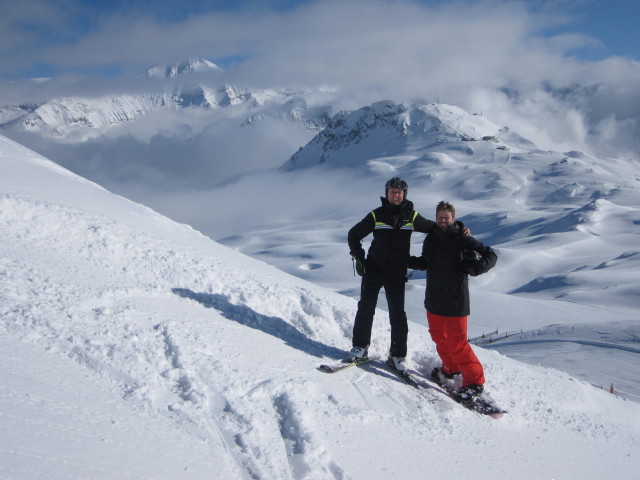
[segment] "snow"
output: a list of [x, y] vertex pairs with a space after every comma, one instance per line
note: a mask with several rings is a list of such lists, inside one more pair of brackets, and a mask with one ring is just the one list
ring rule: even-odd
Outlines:
[[[245, 249], [248, 236], [274, 266], [216, 242], [188, 226], [174, 222], [148, 208], [119, 197], [0, 136], [0, 350], [0, 479], [62, 478], [381, 479], [392, 478], [634, 478], [639, 467], [640, 406], [636, 401], [640, 390], [635, 369], [638, 352], [638, 195], [622, 176], [610, 187], [620, 194], [590, 201], [566, 194], [578, 206], [535, 213], [524, 205], [548, 194], [543, 188], [524, 190], [526, 163], [541, 157], [524, 156], [499, 178], [521, 195], [505, 206], [500, 188], [488, 193], [482, 203], [462, 200], [462, 210], [475, 212], [464, 220], [489, 244], [500, 235], [498, 267], [473, 281], [471, 333], [518, 331], [490, 348], [474, 347], [486, 370], [487, 393], [510, 413], [497, 421], [408, 387], [382, 369], [353, 368], [332, 376], [317, 371], [317, 365], [340, 358], [349, 347], [358, 279], [345, 279], [345, 244], [338, 253], [339, 228], [325, 216], [311, 225], [296, 223], [297, 237], [277, 228], [292, 221], [273, 217], [260, 229], [252, 218], [229, 238]], [[422, 302], [424, 279], [416, 276], [408, 283], [407, 302], [410, 319], [409, 364], [423, 376], [439, 363], [424, 322]], [[566, 174], [591, 193], [581, 158], [557, 164], [554, 179]], [[390, 332], [382, 309], [374, 323], [372, 352], [384, 356]], [[453, 175], [432, 182], [434, 198], [461, 178]], [[349, 204], [349, 219], [337, 208], [331, 213], [351, 225], [366, 213]], [[386, 163], [394, 173], [406, 163], [390, 151]], [[450, 168], [461, 168], [459, 152], [448, 150]], [[410, 188], [419, 204], [433, 204], [418, 188]], [[623, 392], [619, 396], [608, 393], [611, 382]], [[600, 173], [600, 188], [613, 178]], [[494, 211], [486, 225], [483, 213]]]
[[146, 70], [145, 76], [149, 78], [173, 78], [177, 76], [192, 72], [220, 72], [223, 70], [212, 62], [203, 58], [193, 58], [178, 64], [170, 65], [157, 65]]

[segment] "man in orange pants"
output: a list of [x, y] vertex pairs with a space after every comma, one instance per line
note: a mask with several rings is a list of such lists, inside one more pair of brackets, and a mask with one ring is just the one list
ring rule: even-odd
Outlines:
[[493, 250], [470, 236], [465, 236], [456, 225], [455, 208], [447, 202], [441, 201], [436, 208], [436, 223], [438, 228], [428, 234], [424, 241], [421, 257], [411, 257], [409, 264], [410, 268], [427, 270], [427, 279], [425, 301], [430, 333], [442, 362], [442, 367], [434, 369], [431, 377], [440, 384], [444, 384], [456, 374], [462, 374], [462, 386], [452, 394], [457, 401], [467, 401], [482, 393], [485, 380], [482, 366], [467, 340], [467, 317], [470, 313], [470, 305], [468, 283], [468, 275], [476, 276], [486, 272], [497, 263], [497, 255]]

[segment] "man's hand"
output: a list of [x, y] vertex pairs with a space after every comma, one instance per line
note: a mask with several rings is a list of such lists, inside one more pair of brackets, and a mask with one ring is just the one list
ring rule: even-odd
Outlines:
[[462, 271], [470, 275], [475, 276], [479, 275], [481, 272], [480, 270], [482, 258], [481, 254], [474, 250], [468, 249], [460, 252], [459, 261], [460, 267]]
[[476, 251], [471, 249], [467, 249], [460, 252], [460, 262], [463, 263], [470, 263], [479, 261], [483, 257]]
[[357, 274], [361, 277], [365, 275], [366, 271], [366, 263], [364, 257], [360, 256], [352, 256], [355, 267], [355, 270]]

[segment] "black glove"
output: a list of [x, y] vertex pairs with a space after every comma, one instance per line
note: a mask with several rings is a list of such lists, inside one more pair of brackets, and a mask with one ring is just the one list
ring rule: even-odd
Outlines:
[[476, 262], [481, 260], [482, 256], [477, 251], [469, 249], [467, 249], [460, 252], [460, 263]]
[[360, 276], [364, 276], [366, 272], [365, 260], [364, 257], [360, 256], [354, 256], [352, 257], [354, 264], [356, 273]]
[[472, 276], [476, 276], [480, 273], [479, 268], [481, 265], [482, 256], [478, 252], [474, 250], [464, 250], [460, 252], [459, 261], [460, 267], [462, 271]]

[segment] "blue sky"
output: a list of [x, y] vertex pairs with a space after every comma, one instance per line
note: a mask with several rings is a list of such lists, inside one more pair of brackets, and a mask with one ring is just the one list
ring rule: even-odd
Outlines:
[[[561, 27], [558, 31], [576, 32], [581, 34], [588, 35], [601, 42], [601, 46], [591, 49], [584, 49], [576, 53], [580, 58], [595, 59], [613, 55], [623, 55], [640, 62], [640, 37], [637, 26], [640, 16], [640, 3], [635, 0], [588, 0], [586, 1], [574, 1], [558, 2], [557, 8], [560, 13], [565, 12], [569, 17], [567, 24]], [[554, 4], [550, 1], [550, 6]]]
[[[152, 64], [175, 61], [181, 56], [203, 56], [224, 66], [236, 60], [258, 55], [257, 44], [282, 46], [282, 28], [295, 22], [300, 25], [313, 21], [313, 15], [303, 12], [319, 12], [317, 22], [326, 22], [328, 38], [344, 16], [355, 15], [359, 24], [352, 29], [375, 29], [385, 24], [385, 8], [369, 7], [369, 2], [345, 0], [338, 2], [331, 0], [199, 0], [193, 1], [177, 0], [106, 0], [92, 1], [70, 0], [24, 0], [20, 2], [0, 1], [0, 78], [15, 79], [75, 73], [106, 75], [134, 74]], [[371, 3], [386, 4], [388, 10], [395, 13], [417, 11], [426, 16], [430, 14], [446, 16], [443, 12], [457, 12], [446, 17], [448, 22], [454, 22], [456, 13], [461, 23], [467, 24], [479, 9], [513, 12], [514, 22], [521, 30], [520, 39], [547, 41], [547, 48], [557, 49], [560, 55], [585, 61], [597, 61], [613, 56], [622, 56], [635, 61], [640, 61], [640, 38], [636, 24], [640, 8], [636, 0], [531, 0], [526, 2], [415, 0], [400, 1], [382, 0]], [[227, 21], [231, 24], [247, 26], [229, 34], [230, 40], [225, 47], [225, 35], [207, 35], [213, 29], [219, 30]], [[514, 28], [506, 15], [496, 19], [493, 29]], [[305, 27], [292, 31], [290, 41], [295, 42], [297, 35], [305, 36]], [[321, 43], [321, 31], [315, 24], [313, 35]], [[118, 41], [127, 36], [125, 46]]]

